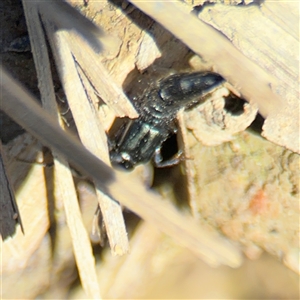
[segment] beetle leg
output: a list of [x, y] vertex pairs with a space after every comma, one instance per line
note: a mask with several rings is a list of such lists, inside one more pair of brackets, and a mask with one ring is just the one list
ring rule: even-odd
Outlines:
[[184, 155], [182, 150], [179, 150], [174, 156], [169, 159], [164, 161], [161, 154], [161, 148], [159, 147], [157, 148], [156, 148], [153, 159], [155, 167], [160, 168], [170, 167], [174, 166], [178, 164], [184, 159]]

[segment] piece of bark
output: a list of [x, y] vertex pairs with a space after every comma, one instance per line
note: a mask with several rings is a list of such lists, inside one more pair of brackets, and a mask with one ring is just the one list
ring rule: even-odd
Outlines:
[[[214, 91], [214, 92], [204, 103], [189, 111], [184, 112], [183, 115], [178, 118], [180, 126], [183, 132], [187, 129], [191, 130], [197, 139], [205, 145], [210, 146], [218, 145], [228, 141], [234, 140], [236, 134], [247, 129], [254, 120], [258, 110], [256, 104], [244, 103], [237, 98], [226, 100], [226, 97], [230, 96], [230, 91], [226, 87], [221, 87]], [[240, 105], [239, 112], [235, 115], [234, 111], [226, 110], [226, 101], [230, 100], [236, 105]]]

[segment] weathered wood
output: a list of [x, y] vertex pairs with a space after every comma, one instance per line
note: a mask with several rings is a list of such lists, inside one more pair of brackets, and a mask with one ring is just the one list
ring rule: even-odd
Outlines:
[[[271, 17], [263, 15], [264, 11], [277, 4], [271, 1], [267, 8], [262, 4], [262, 10], [257, 6], [235, 6], [217, 5], [204, 9], [205, 14], [201, 12], [199, 17], [217, 28], [223, 33], [228, 36], [229, 40], [205, 23], [192, 15], [178, 4], [171, 1], [158, 2], [140, 1], [131, 0], [133, 4], [170, 31], [196, 53], [211, 64], [213, 68], [238, 90], [247, 101], [256, 103], [261, 114], [266, 118], [263, 135], [270, 140], [291, 150], [300, 153], [299, 133], [299, 104], [297, 91], [298, 85], [298, 61], [297, 57], [299, 46], [293, 29], [293, 35], [289, 35], [285, 29], [292, 27], [288, 14], [293, 11], [293, 20], [296, 20], [298, 9], [296, 2], [290, 2], [285, 5], [280, 4], [281, 9], [275, 9]], [[241, 45], [245, 42], [252, 46], [250, 52], [244, 52]], [[278, 16], [276, 20], [279, 26], [270, 20], [274, 14]], [[236, 39], [236, 47], [232, 37], [236, 37], [238, 32], [241, 36]], [[289, 24], [284, 26], [280, 27], [282, 23]], [[263, 63], [257, 59], [263, 58]], [[257, 52], [252, 50], [257, 47]]]
[[[300, 153], [300, 138], [299, 134], [300, 126], [299, 85], [299, 6], [297, 2], [264, 1], [261, 5], [241, 6], [232, 6], [219, 4], [209, 8], [205, 8], [198, 15], [199, 18], [217, 29], [225, 35], [235, 47], [262, 69], [276, 79], [271, 86], [272, 91], [282, 99], [283, 104], [278, 112], [267, 117], [263, 127], [263, 136], [275, 143], [296, 152]], [[260, 77], [253, 68], [251, 78], [247, 77], [241, 77], [243, 81], [247, 81], [256, 76]], [[236, 71], [236, 76], [241, 76], [240, 69], [245, 66], [240, 66]], [[264, 83], [258, 81], [252, 90], [254, 90]], [[273, 101], [273, 99], [261, 97], [261, 101]], [[222, 44], [217, 45], [222, 49]], [[229, 59], [235, 59], [234, 55]], [[245, 65], [243, 61], [240, 64]]]
[[[81, 72], [82, 80], [79, 76], [71, 51], [66, 42], [65, 33], [61, 32], [56, 35], [53, 40], [50, 38], [53, 51], [58, 62], [58, 67], [70, 109], [74, 118], [80, 138], [85, 147], [108, 164], [110, 163], [108, 155], [108, 150], [105, 132], [98, 119], [92, 101], [90, 101], [83, 85], [83, 82], [88, 83], [84, 78], [84, 74]], [[128, 239], [120, 204], [103, 194], [99, 186], [97, 186], [98, 199], [106, 225], [108, 236], [113, 254], [123, 254], [129, 251]], [[54, 32], [47, 31], [52, 35]]]
[[[56, 180], [56, 184], [55, 188], [63, 203], [69, 228], [72, 238], [74, 252], [82, 284], [88, 296], [97, 299], [101, 296], [95, 270], [95, 262], [89, 237], [83, 223], [78, 202], [77, 195], [72, 175], [68, 163], [64, 157], [58, 153], [54, 147], [53, 151], [54, 163], [54, 172]], [[32, 51], [38, 76], [39, 87], [43, 106], [55, 120], [58, 124], [60, 119], [57, 107], [52, 77], [47, 45], [39, 14], [37, 5], [24, 1], [23, 2], [24, 11], [26, 16], [27, 24], [31, 42]], [[40, 126], [37, 122], [34, 126]], [[58, 203], [55, 204], [59, 207]]]

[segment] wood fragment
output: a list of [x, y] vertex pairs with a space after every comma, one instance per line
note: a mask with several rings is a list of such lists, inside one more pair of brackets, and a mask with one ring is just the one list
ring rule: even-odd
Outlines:
[[[297, 2], [284, 2], [264, 1], [260, 6], [256, 5], [250, 6], [232, 6], [217, 4], [210, 8], [204, 8], [199, 14], [199, 18], [223, 33], [237, 49], [277, 80], [272, 85], [272, 90], [284, 101], [281, 109], [267, 117], [263, 127], [263, 131], [262, 135], [270, 141], [296, 152], [300, 153], [300, 149], [299, 130], [300, 126], [299, 119], [299, 61], [298, 57], [299, 51], [299, 45], [298, 36], [295, 31], [296, 26], [299, 18], [299, 8]], [[252, 70], [252, 76], [259, 75], [258, 70]], [[237, 68], [237, 74], [240, 72]], [[260, 28], [264, 28], [263, 32]]]
[[[107, 143], [104, 130], [100, 124], [98, 119], [92, 102], [88, 97], [84, 88], [82, 80], [88, 85], [88, 81], [84, 79], [84, 75], [81, 71], [81, 79], [79, 76], [72, 54], [68, 45], [65, 32], [60, 31], [55, 34], [50, 24], [47, 22], [45, 23], [54, 55], [55, 56], [63, 87], [67, 97], [69, 106], [76, 124], [79, 135], [84, 146], [96, 156], [100, 158], [108, 164], [110, 164], [108, 153]], [[121, 255], [127, 252], [129, 248], [126, 230], [121, 207], [117, 202], [111, 199], [102, 193], [100, 187], [96, 184], [98, 199], [104, 219], [112, 253]]]
[[80, 66], [98, 94], [105, 103], [109, 105], [114, 111], [117, 116], [122, 117], [127, 116], [131, 118], [136, 118], [138, 115], [131, 103], [127, 98], [123, 91], [121, 87], [116, 84], [112, 79], [107, 70], [104, 66], [101, 61], [104, 57], [102, 55], [98, 55], [85, 43], [79, 37], [72, 33], [65, 33], [65, 38], [70, 46], [70, 50], [74, 56], [76, 61]]
[[56, 0], [50, 1], [41, 1], [36, 4], [40, 13], [44, 13], [44, 17], [46, 16], [60, 29], [70, 30], [74, 30], [84, 38], [96, 51], [100, 52], [103, 48], [100, 38], [106, 36], [101, 29], [82, 15], [82, 14], [72, 7], [68, 2], [64, 1]]
[[[95, 269], [95, 262], [91, 246], [87, 232], [83, 224], [74, 183], [67, 161], [58, 153], [53, 149], [54, 164], [55, 172], [58, 184], [57, 188], [59, 193], [63, 200], [68, 226], [69, 227], [73, 243], [74, 253], [76, 260], [82, 285], [88, 296], [96, 299], [100, 299], [100, 292]], [[38, 7], [23, 0], [23, 4], [34, 57], [36, 69], [38, 75], [39, 85], [43, 107], [48, 111], [53, 118], [59, 123], [59, 117], [55, 97], [50, 65], [46, 42], [37, 8]], [[38, 122], [33, 126], [39, 126]]]
[[[252, 104], [245, 102], [238, 115], [233, 115], [225, 109], [226, 102], [226, 98], [230, 93], [228, 89], [224, 87], [221, 87], [214, 91], [213, 95], [209, 96], [206, 101], [202, 104], [189, 111], [184, 112], [182, 116], [179, 116], [178, 120], [180, 125], [180, 130], [184, 139], [184, 133], [191, 130], [195, 136], [203, 145], [210, 146], [220, 145], [221, 144], [228, 141], [234, 140], [236, 134], [247, 129], [254, 120], [257, 114], [257, 107], [254, 103]], [[184, 151], [188, 158], [189, 147], [189, 143], [183, 143]], [[236, 98], [230, 101], [239, 101]]]

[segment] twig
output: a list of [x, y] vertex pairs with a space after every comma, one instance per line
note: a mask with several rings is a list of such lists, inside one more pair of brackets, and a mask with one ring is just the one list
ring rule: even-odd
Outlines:
[[[53, 149], [54, 163], [54, 170], [58, 184], [57, 188], [64, 204], [67, 221], [71, 236], [77, 265], [83, 288], [88, 296], [96, 299], [100, 299], [100, 292], [95, 267], [95, 262], [90, 241], [82, 219], [72, 175], [67, 162], [55, 149]], [[23, 4], [27, 22], [36, 69], [43, 106], [56, 120], [58, 124], [59, 119], [54, 90], [46, 42], [38, 13], [37, 6], [26, 1], [23, 1]], [[35, 126], [39, 126], [38, 122]]]

